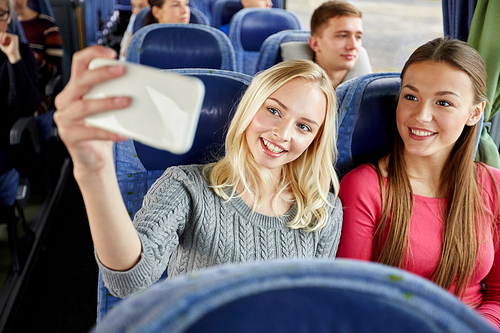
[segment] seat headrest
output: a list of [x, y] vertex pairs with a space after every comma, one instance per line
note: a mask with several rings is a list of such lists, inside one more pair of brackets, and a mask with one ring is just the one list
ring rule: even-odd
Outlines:
[[195, 29], [185, 29], [181, 26], [174, 26], [170, 25], [167, 27], [149, 31], [148, 35], [143, 41], [141, 48], [141, 63], [147, 65], [165, 69], [180, 68], [221, 68], [222, 62], [222, 54], [217, 39], [207, 31]]
[[400, 78], [383, 78], [385, 79], [376, 80], [368, 84], [363, 93], [363, 98], [360, 106], [360, 110], [352, 138], [352, 154], [355, 165], [376, 160], [389, 153], [392, 149], [397, 131], [396, 122], [396, 110], [400, 88]]
[[259, 51], [264, 40], [271, 35], [284, 30], [292, 30], [301, 28], [298, 24], [287, 15], [279, 12], [284, 10], [275, 8], [269, 9], [255, 10], [247, 13], [241, 23], [240, 36], [242, 46], [245, 51]]
[[400, 89], [400, 82], [399, 73], [375, 73], [364, 75], [347, 81], [338, 86], [336, 91], [339, 107], [338, 106], [339, 121], [337, 145], [338, 155], [336, 166], [337, 171], [341, 177], [358, 165], [365, 163], [375, 163], [382, 157], [391, 151], [397, 131], [396, 122], [396, 114], [397, 100]]

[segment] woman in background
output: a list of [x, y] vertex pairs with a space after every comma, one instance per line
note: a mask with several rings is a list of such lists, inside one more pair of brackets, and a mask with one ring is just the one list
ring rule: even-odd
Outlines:
[[151, 8], [150, 12], [146, 15], [146, 25], [157, 23], [168, 24], [177, 23], [184, 24], [188, 24], [190, 20], [190, 15], [189, 0], [148, 0]]
[[62, 43], [62, 38], [54, 19], [51, 17], [37, 12], [28, 7], [27, 0], [12, 0], [15, 11], [22, 26], [27, 40], [36, 58], [38, 70], [38, 80], [41, 103], [38, 113], [44, 113], [53, 109], [53, 100], [54, 96], [47, 96], [45, 91], [47, 84], [58, 76], [62, 74], [62, 58], [63, 54]]

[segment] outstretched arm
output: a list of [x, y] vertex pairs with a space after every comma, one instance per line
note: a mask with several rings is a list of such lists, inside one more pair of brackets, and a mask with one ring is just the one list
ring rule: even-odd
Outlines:
[[85, 126], [84, 118], [91, 115], [115, 109], [121, 109], [129, 105], [131, 99], [127, 97], [111, 97], [103, 99], [84, 100], [83, 96], [96, 84], [123, 75], [125, 70], [123, 66], [109, 66], [90, 71], [88, 67], [91, 60], [97, 57], [113, 59], [117, 56], [115, 51], [101, 46], [92, 46], [76, 53], [73, 58], [71, 77], [65, 88], [57, 97], [55, 102], [57, 110], [54, 115], [54, 119], [58, 127], [60, 136], [67, 148], [72, 158], [74, 166], [74, 176], [80, 188], [85, 204], [95, 249], [102, 264], [113, 270], [121, 271], [130, 269], [139, 261], [141, 254], [141, 242], [127, 212], [120, 193], [115, 172], [112, 153], [112, 147], [113, 141], [125, 140], [122, 136], [99, 129]]

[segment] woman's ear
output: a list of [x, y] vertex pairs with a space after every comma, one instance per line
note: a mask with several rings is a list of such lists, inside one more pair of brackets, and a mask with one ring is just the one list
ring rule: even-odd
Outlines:
[[156, 6], [152, 6], [151, 8], [151, 12], [154, 17], [158, 20], [159, 16], [159, 13], [160, 7]]
[[474, 106], [474, 108], [469, 117], [466, 123], [466, 125], [471, 126], [475, 125], [480, 119], [483, 113], [486, 103], [485, 101], [482, 102]]

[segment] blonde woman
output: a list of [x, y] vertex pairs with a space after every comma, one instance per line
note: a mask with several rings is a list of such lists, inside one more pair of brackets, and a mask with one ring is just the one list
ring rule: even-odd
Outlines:
[[478, 125], [486, 103], [486, 74], [484, 62], [474, 49], [462, 41], [438, 38], [420, 47], [410, 56], [401, 73], [402, 84], [396, 114], [398, 134], [392, 153], [382, 158], [377, 165], [362, 165], [345, 176], [341, 184], [340, 196], [344, 205], [344, 224], [338, 256], [375, 261], [404, 269], [429, 279], [446, 289], [477, 310], [496, 327], [500, 329], [500, 254], [496, 245], [497, 224], [500, 220], [499, 191], [500, 171], [473, 161]]
[[119, 66], [87, 71], [87, 65], [93, 57], [114, 57], [114, 51], [96, 46], [77, 53], [73, 61], [72, 79], [57, 99], [56, 124], [74, 162], [74, 174], [84, 198], [99, 265], [106, 285], [113, 294], [123, 297], [149, 286], [158, 279], [167, 266], [170, 277], [214, 265], [283, 258], [335, 257], [340, 236], [342, 213], [340, 201], [336, 197], [338, 182], [333, 166], [335, 158], [335, 94], [329, 78], [320, 67], [308, 61], [282, 63], [256, 76], [243, 97], [229, 128], [225, 145], [226, 156], [214, 164], [171, 167], [154, 184], [144, 199], [143, 206], [131, 223], [120, 194], [113, 165], [112, 142], [123, 138], [117, 135], [83, 125], [83, 117], [108, 110], [123, 108], [131, 102], [127, 97], [108, 98], [103, 100], [82, 100], [82, 96], [95, 84], [123, 74], [123, 68]]

